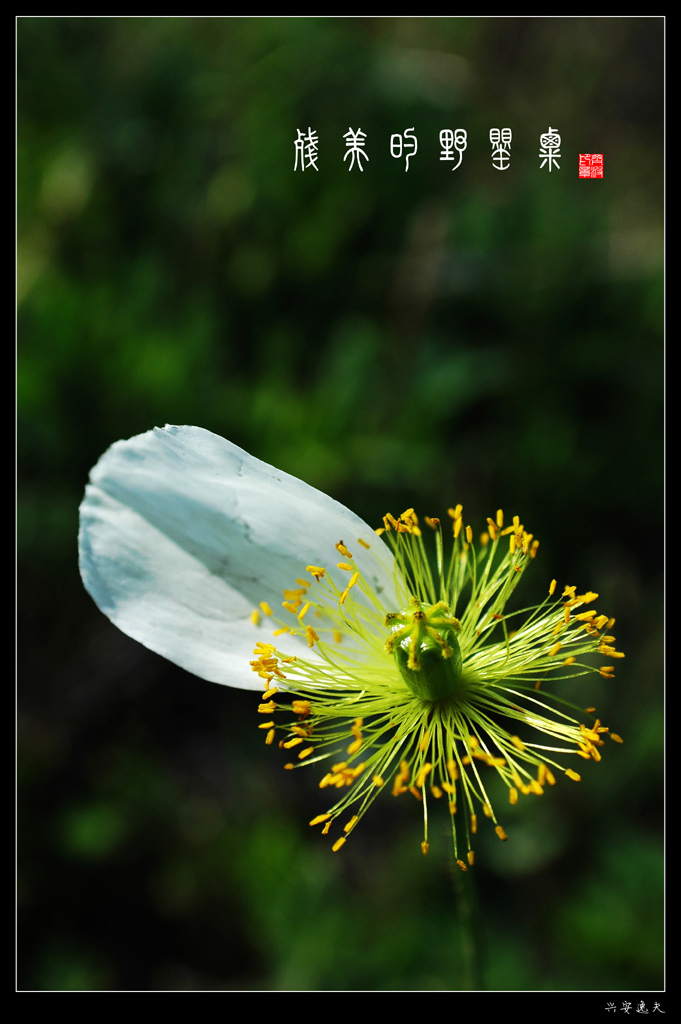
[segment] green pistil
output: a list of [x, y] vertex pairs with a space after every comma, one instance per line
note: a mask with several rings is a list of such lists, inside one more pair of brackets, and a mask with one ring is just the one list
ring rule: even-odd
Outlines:
[[429, 605], [412, 598], [412, 607], [386, 616], [385, 625], [391, 627], [392, 633], [386, 644], [386, 650], [392, 654], [403, 680], [415, 695], [424, 701], [440, 701], [451, 697], [462, 689], [462, 657], [457, 635], [461, 624], [454, 618], [445, 602]]

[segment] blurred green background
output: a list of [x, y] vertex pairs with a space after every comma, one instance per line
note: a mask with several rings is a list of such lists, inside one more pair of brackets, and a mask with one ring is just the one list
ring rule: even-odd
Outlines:
[[[460, 500], [474, 526], [501, 506], [541, 538], [539, 557], [528, 574], [527, 599], [543, 594], [550, 578], [599, 591], [599, 609], [617, 617], [617, 646], [627, 652], [613, 683], [597, 677], [584, 699], [626, 740], [585, 771], [581, 787], [559, 783], [542, 801], [528, 798], [503, 816], [509, 843], [482, 835], [474, 875], [488, 989], [628, 991], [663, 987], [662, 726], [663, 19], [657, 18], [233, 18], [22, 18], [18, 18], [19, 828], [19, 987], [32, 990], [456, 989], [464, 985], [447, 819], [431, 822], [431, 854], [422, 858], [419, 808], [403, 801], [379, 800], [340, 855], [306, 822], [322, 808], [315, 778], [286, 772], [255, 726], [257, 695], [208, 684], [176, 669], [119, 633], [94, 607], [77, 576], [77, 510], [89, 469], [111, 442], [168, 422], [201, 424], [331, 494], [370, 522], [410, 506], [434, 516]], [[439, 131], [459, 127], [468, 131], [468, 148], [457, 172], [439, 160]], [[319, 171], [294, 172], [294, 138], [310, 126], [319, 137]], [[512, 128], [511, 168], [502, 174], [491, 166], [491, 127]], [[539, 136], [551, 126], [562, 135], [560, 170], [540, 170]], [[369, 164], [349, 172], [343, 136], [349, 127], [365, 131]], [[413, 126], [420, 146], [408, 169], [389, 153], [390, 136]], [[579, 180], [578, 155], [604, 153], [604, 180]]]

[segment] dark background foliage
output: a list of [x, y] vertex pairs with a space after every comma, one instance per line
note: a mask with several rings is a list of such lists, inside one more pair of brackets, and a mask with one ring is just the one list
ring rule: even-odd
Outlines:
[[[628, 653], [612, 683], [597, 677], [586, 698], [626, 740], [585, 771], [580, 787], [565, 784], [506, 813], [507, 845], [482, 835], [475, 872], [486, 985], [493, 989], [626, 991], [662, 988], [661, 573], [663, 304], [663, 21], [659, 18], [23, 18], [18, 19], [19, 821], [19, 986], [30, 989], [455, 989], [464, 985], [446, 820], [435, 824], [428, 858], [421, 857], [419, 809], [407, 801], [381, 800], [339, 855], [306, 822], [321, 809], [314, 779], [285, 772], [256, 729], [255, 695], [197, 681], [129, 640], [103, 619], [82, 588], [77, 571], [77, 510], [89, 469], [109, 443], [167, 422], [201, 424], [330, 493], [370, 522], [409, 506], [436, 516], [460, 500], [474, 526], [501, 505], [541, 537], [540, 555], [528, 576], [529, 597], [542, 595], [550, 578], [600, 592], [599, 607], [617, 617], [617, 645]], [[311, 126], [319, 135], [319, 171], [293, 172], [293, 139]], [[439, 131], [466, 127], [469, 146], [456, 173], [439, 160]], [[495, 125], [513, 128], [511, 167], [503, 175], [492, 167], [488, 135]], [[348, 173], [343, 137], [349, 126], [367, 133], [368, 165]], [[420, 144], [408, 170], [388, 152], [390, 135], [413, 125]], [[560, 170], [539, 170], [539, 137], [551, 124], [562, 136]], [[604, 153], [604, 180], [578, 180], [580, 152]]]

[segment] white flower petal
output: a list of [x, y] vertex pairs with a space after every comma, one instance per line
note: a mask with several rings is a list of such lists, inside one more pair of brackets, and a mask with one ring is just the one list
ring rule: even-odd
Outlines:
[[[341, 589], [347, 584], [347, 574], [334, 568], [340, 557], [333, 546], [342, 539], [352, 550], [358, 567], [368, 578], [377, 594], [385, 595], [386, 609], [396, 608], [392, 554], [369, 526], [339, 503], [301, 481], [258, 460], [221, 437], [195, 426], [167, 426], [112, 445], [93, 470], [80, 511], [79, 557], [82, 580], [99, 607], [122, 631], [180, 666], [207, 680], [257, 690], [263, 683], [249, 670], [254, 642], [271, 640], [270, 620], [264, 618], [258, 628], [249, 620], [253, 609], [266, 600], [276, 612], [281, 611], [282, 589], [294, 586], [296, 577], [309, 577], [304, 568], [309, 564], [327, 567]], [[356, 543], [359, 537], [371, 546], [370, 553]]]

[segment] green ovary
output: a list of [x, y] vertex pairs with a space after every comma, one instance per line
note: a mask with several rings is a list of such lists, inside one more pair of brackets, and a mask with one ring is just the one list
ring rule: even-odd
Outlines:
[[457, 635], [460, 625], [443, 601], [430, 606], [413, 597], [412, 607], [386, 616], [385, 624], [392, 628], [392, 634], [386, 644], [386, 650], [393, 655], [397, 667], [404, 681], [412, 692], [424, 701], [438, 701], [450, 698], [462, 689], [462, 657]]

